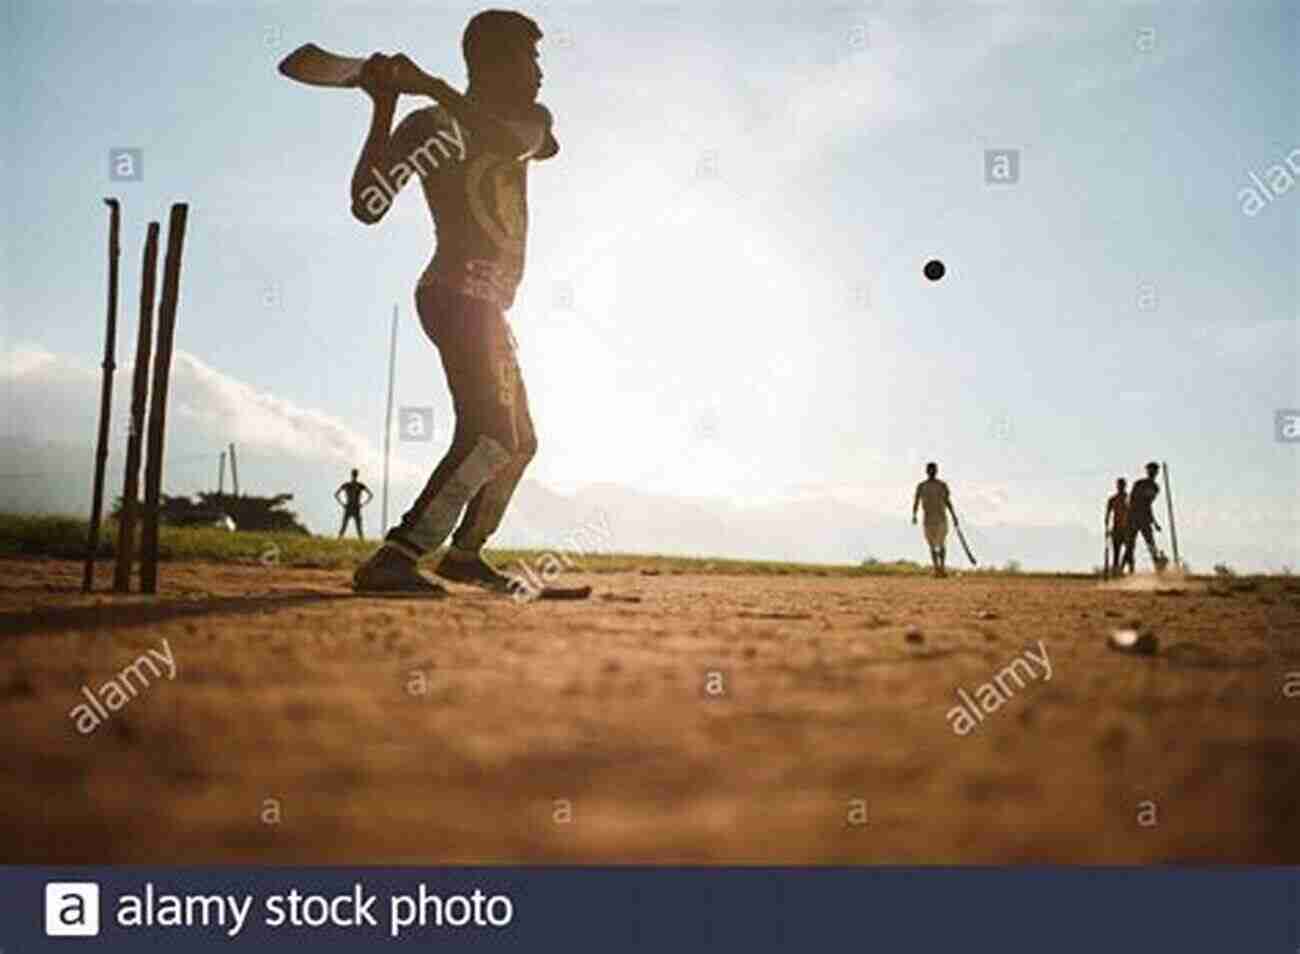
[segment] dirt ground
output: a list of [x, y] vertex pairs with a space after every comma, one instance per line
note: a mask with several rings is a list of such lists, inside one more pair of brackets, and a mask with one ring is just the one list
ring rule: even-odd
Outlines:
[[[344, 590], [347, 572], [191, 563], [163, 565], [160, 598], [79, 594], [79, 565], [51, 560], [1, 560], [0, 591], [0, 862], [305, 863], [1126, 863], [1159, 861], [1300, 862], [1300, 580], [1245, 581], [1216, 593], [1200, 580], [1159, 592], [1148, 580], [1125, 588], [1081, 580], [972, 575], [952, 579], [605, 574], [564, 578], [596, 587], [590, 602], [525, 604], [463, 588], [444, 601], [356, 598]], [[78, 733], [72, 710], [164, 639], [177, 670], [151, 682], [89, 734]], [[949, 710], [1040, 640], [1052, 669], [1013, 691], [969, 733], [957, 735]], [[1159, 654], [1140, 658], [1107, 649], [1108, 632], [1136, 624], [1157, 634]]]

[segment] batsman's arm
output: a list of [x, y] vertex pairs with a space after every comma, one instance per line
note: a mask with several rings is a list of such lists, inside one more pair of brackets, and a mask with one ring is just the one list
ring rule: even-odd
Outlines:
[[533, 158], [539, 160], [551, 159], [559, 153], [560, 147], [553, 131], [553, 116], [547, 108], [539, 103], [535, 107], [538, 112], [540, 120], [545, 124], [545, 130], [540, 148], [533, 154]]
[[426, 73], [404, 54], [398, 54], [387, 61], [388, 81], [398, 92], [429, 96], [482, 143], [487, 150], [522, 160], [529, 157], [548, 158], [558, 152], [558, 145], [550, 131], [551, 117], [546, 108], [536, 104], [533, 116], [514, 121], [493, 115], [442, 80]]
[[384, 165], [389, 148], [391, 129], [397, 98], [397, 93], [371, 92], [374, 103], [370, 126], [355, 167], [350, 188], [351, 207], [354, 218], [366, 225], [377, 224], [386, 213], [390, 203], [368, 203], [367, 198], [377, 192], [381, 195], [388, 194], [379, 186], [378, 177], [380, 168]]
[[[545, 151], [550, 155], [555, 154], [546, 149], [548, 142], [553, 143], [549, 130], [549, 113], [539, 106], [538, 122], [510, 123], [488, 113], [442, 80], [428, 77], [426, 92], [455, 119], [481, 141], [488, 150], [521, 160]], [[544, 128], [539, 124], [543, 116], [547, 122]]]

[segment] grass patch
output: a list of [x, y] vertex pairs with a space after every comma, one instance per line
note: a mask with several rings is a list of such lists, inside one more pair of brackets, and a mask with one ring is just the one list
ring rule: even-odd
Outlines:
[[[159, 535], [159, 557], [161, 561], [205, 561], [225, 563], [258, 563], [309, 568], [350, 569], [362, 561], [378, 542], [284, 533], [228, 531], [210, 528], [162, 526]], [[593, 553], [576, 560], [583, 571], [599, 573], [646, 572], [650, 574], [799, 575], [855, 576], [918, 573], [919, 567], [905, 562], [864, 566], [820, 566], [787, 562], [637, 554]], [[79, 518], [53, 515], [26, 515], [0, 514], [0, 555], [84, 559], [88, 521]], [[515, 568], [521, 562], [536, 572], [550, 550], [497, 549], [488, 552], [493, 562], [505, 569]], [[117, 551], [116, 521], [106, 520], [102, 526], [97, 557], [114, 558]]]
[[[203, 527], [173, 527], [164, 525], [159, 528], [159, 560], [197, 560], [234, 563], [277, 562], [283, 565], [309, 567], [345, 567], [361, 561], [375, 545], [355, 540], [347, 541], [283, 532], [235, 532]], [[81, 559], [85, 557], [88, 523], [85, 519], [56, 515], [28, 515], [0, 514], [0, 555], [18, 555]], [[107, 518], [102, 522], [97, 554], [101, 558], [114, 558], [118, 549], [117, 522]], [[138, 527], [136, 543], [139, 547]]]
[[[377, 542], [283, 533], [228, 531], [210, 528], [162, 526], [159, 535], [159, 557], [161, 561], [203, 561], [243, 564], [259, 563], [308, 568], [352, 569], [372, 551]], [[925, 571], [912, 561], [872, 562], [861, 565], [817, 565], [792, 562], [617, 553], [593, 553], [574, 560], [583, 571], [598, 573], [643, 572], [652, 575], [713, 574], [726, 575], [798, 575], [845, 576], [914, 575]], [[87, 520], [68, 516], [0, 514], [0, 555], [84, 559]], [[515, 569], [520, 562], [537, 573], [550, 550], [497, 549], [488, 552], [492, 561], [504, 569]], [[102, 559], [115, 558], [117, 550], [117, 524], [111, 518], [102, 524], [97, 556]]]

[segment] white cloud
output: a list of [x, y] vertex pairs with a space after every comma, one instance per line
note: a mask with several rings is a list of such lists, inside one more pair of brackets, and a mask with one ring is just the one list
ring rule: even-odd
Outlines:
[[[377, 471], [383, 465], [380, 451], [340, 420], [318, 410], [301, 407], [214, 369], [191, 354], [178, 352], [173, 370], [174, 403], [177, 413], [202, 431], [221, 435], [239, 444], [263, 451], [282, 452], [303, 459], [342, 464]], [[422, 476], [408, 465], [395, 460], [394, 479], [414, 480]]]
[[[382, 466], [381, 451], [341, 420], [318, 410], [301, 407], [212, 367], [185, 351], [174, 354], [168, 402], [169, 445], [181, 428], [190, 443], [206, 442], [219, 448], [232, 441], [248, 450], [283, 454], [298, 460], [359, 467], [376, 473]], [[67, 440], [70, 435], [92, 435], [97, 420], [100, 372], [38, 347], [21, 346], [0, 353], [0, 387], [6, 395], [7, 435]], [[130, 398], [131, 364], [122, 364], [116, 369], [112, 420], [115, 439], [120, 439]], [[400, 460], [393, 460], [394, 481], [420, 481], [427, 475]]]
[[1268, 319], [1260, 321], [1230, 324], [1203, 325], [1193, 330], [1193, 339], [1205, 343], [1212, 353], [1224, 358], [1260, 358], [1279, 353], [1283, 353], [1295, 347], [1298, 324], [1295, 319]]

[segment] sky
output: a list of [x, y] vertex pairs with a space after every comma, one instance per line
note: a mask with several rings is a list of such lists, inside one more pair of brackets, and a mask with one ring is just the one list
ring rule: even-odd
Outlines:
[[[1299, 447], [1275, 439], [1276, 412], [1299, 407], [1297, 309], [1299, 186], [1249, 208], [1241, 192], [1299, 159], [1296, 4], [1286, 2], [868, 3], [536, 4], [519, 7], [542, 25], [543, 100], [555, 115], [560, 157], [531, 167], [528, 270], [511, 316], [540, 441], [528, 479], [562, 495], [597, 485], [753, 507], [832, 499], [905, 520], [925, 461], [937, 459], [962, 514], [984, 525], [1097, 527], [1114, 477], [1136, 478], [1147, 459], [1170, 462], [1181, 537], [1210, 563], [1216, 547], [1258, 545], [1257, 569], [1300, 564]], [[126, 408], [144, 227], [177, 200], [191, 203], [176, 348], [197, 391], [171, 415], [167, 492], [212, 489], [217, 451], [233, 440], [250, 456], [320, 464], [322, 496], [355, 464], [375, 483], [381, 465], [389, 320], [399, 306], [396, 406], [433, 409], [434, 442], [394, 441], [394, 474], [414, 487], [449, 440], [450, 404], [437, 355], [414, 318], [412, 288], [434, 245], [419, 190], [409, 187], [380, 227], [352, 221], [346, 189], [369, 115], [361, 92], [301, 87], [275, 74], [275, 62], [304, 41], [346, 53], [405, 50], [428, 71], [463, 87], [458, 37], [474, 6], [435, 3], [3, 1], [5, 230], [0, 322], [0, 433], [91, 445], [103, 345], [106, 195], [124, 206], [117, 407]], [[109, 153], [140, 149], [141, 181], [109, 181]], [[988, 151], [1016, 150], [1018, 182], [986, 182]], [[32, 413], [73, 380], [85, 403], [65, 413]], [[948, 266], [938, 283], [921, 273], [931, 257]]]

